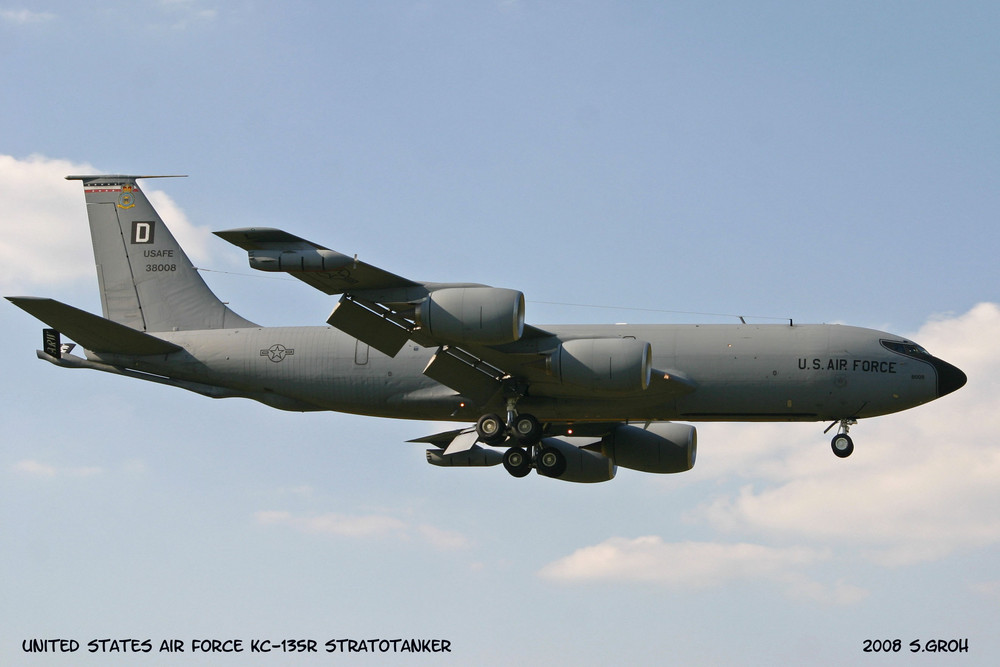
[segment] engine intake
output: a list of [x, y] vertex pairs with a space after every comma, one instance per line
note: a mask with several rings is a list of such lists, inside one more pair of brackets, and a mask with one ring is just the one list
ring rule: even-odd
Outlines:
[[598, 391], [616, 393], [638, 392], [647, 389], [651, 378], [651, 347], [649, 343], [632, 338], [600, 338], [596, 339], [576, 339], [563, 342], [548, 359], [548, 371], [561, 382]]
[[513, 342], [521, 338], [524, 327], [524, 295], [519, 291], [501, 288], [485, 287], [450, 287], [434, 291], [416, 308], [416, 323], [437, 338], [447, 342], [495, 345]]

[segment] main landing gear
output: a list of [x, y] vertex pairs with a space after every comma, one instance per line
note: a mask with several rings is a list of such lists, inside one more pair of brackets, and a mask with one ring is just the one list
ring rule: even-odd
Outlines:
[[838, 433], [831, 439], [831, 447], [834, 454], [840, 458], [847, 458], [854, 452], [854, 444], [852, 439], [848, 434], [850, 426], [857, 424], [857, 419], [843, 419], [832, 424], [823, 433], [827, 432], [832, 428], [839, 423]]
[[536, 467], [540, 474], [550, 477], [559, 477], [565, 472], [567, 464], [565, 457], [562, 452], [553, 447], [540, 447], [536, 445], [525, 448], [515, 445], [507, 450], [503, 457], [503, 464], [505, 468], [512, 476], [520, 478], [529, 474], [532, 467]]
[[475, 428], [480, 441], [491, 446], [497, 446], [503, 443], [510, 434], [521, 446], [531, 446], [537, 444], [541, 438], [542, 426], [534, 416], [528, 414], [516, 415], [511, 421], [505, 422], [498, 414], [486, 414], [479, 419]]
[[544, 476], [559, 477], [566, 470], [566, 458], [557, 448], [539, 446], [542, 435], [542, 425], [532, 414], [517, 414], [514, 408], [517, 399], [509, 399], [507, 403], [507, 420], [502, 419], [499, 415], [491, 413], [481, 416], [477, 423], [476, 429], [479, 440], [488, 446], [498, 446], [509, 440], [514, 441], [504, 454], [503, 463], [506, 470], [514, 477], [525, 477], [534, 466]]

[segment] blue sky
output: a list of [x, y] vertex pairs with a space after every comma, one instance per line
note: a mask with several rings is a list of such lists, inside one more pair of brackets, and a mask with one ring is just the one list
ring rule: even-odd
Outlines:
[[[243, 316], [268, 325], [323, 323], [331, 300], [295, 280], [250, 275], [244, 255], [208, 231], [250, 225], [278, 227], [418, 280], [481, 282], [525, 291], [529, 322], [730, 322], [738, 315], [857, 324], [905, 334], [969, 373], [968, 386], [936, 403], [855, 426], [856, 454], [842, 462], [831, 455], [823, 424], [700, 424], [698, 465], [688, 474], [661, 477], [621, 470], [614, 481], [594, 486], [511, 478], [500, 469], [434, 469], [410, 440], [442, 426], [331, 414], [287, 414], [241, 400], [215, 401], [169, 388], [56, 368], [35, 360], [40, 324], [12, 306], [0, 307], [6, 361], [2, 373], [0, 482], [0, 663], [12, 664], [108, 664], [107, 656], [26, 656], [24, 638], [375, 638], [445, 638], [461, 664], [772, 663], [778, 660], [838, 665], [862, 659], [865, 639], [901, 638], [904, 649], [879, 661], [902, 662], [911, 640], [969, 638], [968, 664], [996, 664], [1000, 597], [1000, 460], [995, 439], [1000, 427], [1000, 278], [996, 221], [1000, 203], [1000, 11], [994, 3], [534, 3], [530, 2], [230, 3], [179, 1], [0, 4], [0, 283], [4, 294], [45, 295], [100, 313], [82, 192], [67, 173], [178, 173], [190, 176], [144, 186], [218, 294]], [[272, 656], [264, 664], [330, 664], [331, 656]], [[219, 664], [189, 652], [177, 664]], [[346, 664], [372, 663], [372, 655], [338, 656]], [[431, 663], [405, 654], [399, 664]]]

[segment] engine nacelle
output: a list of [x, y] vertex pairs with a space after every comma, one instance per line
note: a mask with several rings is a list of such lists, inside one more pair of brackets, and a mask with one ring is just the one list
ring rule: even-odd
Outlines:
[[443, 449], [430, 449], [426, 450], [427, 462], [433, 465], [444, 467], [476, 467], [495, 466], [502, 462], [503, 456], [500, 451], [490, 448], [486, 448], [475, 445], [468, 450], [446, 455]]
[[495, 345], [513, 342], [521, 338], [524, 327], [524, 295], [519, 291], [501, 288], [485, 287], [454, 287], [435, 290], [416, 308], [416, 323], [438, 339], [451, 342]]
[[659, 473], [673, 473], [689, 471], [694, 466], [697, 448], [697, 436], [695, 426], [665, 422], [649, 424], [648, 430], [629, 425], [621, 425], [602, 440], [602, 453], [620, 466], [644, 472]]
[[577, 447], [570, 443], [558, 438], [543, 438], [541, 442], [542, 447], [552, 447], [558, 450], [564, 457], [566, 461], [566, 467], [562, 474], [553, 478], [565, 481], [581, 483], [594, 483], [608, 481], [614, 478], [618, 467], [611, 459], [597, 452]]
[[604, 392], [621, 393], [642, 391], [648, 387], [651, 377], [651, 347], [649, 343], [632, 338], [600, 338], [596, 339], [576, 339], [563, 342], [548, 359], [548, 371], [561, 382]]
[[333, 272], [352, 264], [355, 260], [348, 256], [335, 251], [326, 249], [309, 248], [292, 250], [248, 250], [249, 265], [253, 268], [264, 271], [270, 271]]

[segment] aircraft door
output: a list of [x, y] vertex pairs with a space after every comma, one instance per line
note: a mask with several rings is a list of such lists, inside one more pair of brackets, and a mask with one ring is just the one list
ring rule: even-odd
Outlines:
[[355, 365], [367, 365], [369, 358], [369, 345], [361, 341], [356, 339], [355, 354]]

